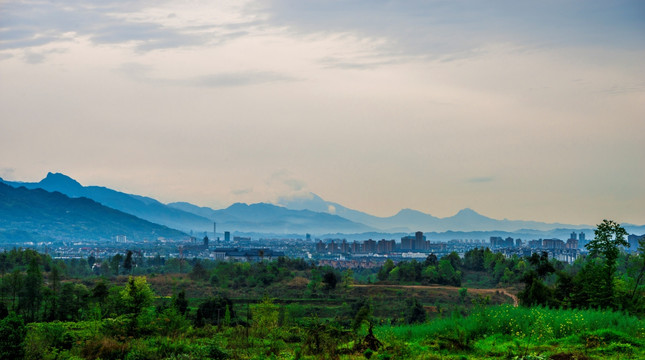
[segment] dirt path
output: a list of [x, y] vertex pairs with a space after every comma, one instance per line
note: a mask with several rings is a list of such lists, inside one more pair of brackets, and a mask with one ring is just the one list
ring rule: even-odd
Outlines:
[[[380, 285], [376, 284], [366, 285], [359, 285], [357, 284], [353, 287], [373, 287], [396, 288], [423, 289], [439, 289], [452, 290], [459, 291], [462, 287], [449, 286], [439, 285]], [[486, 294], [493, 294], [498, 292], [512, 299], [514, 307], [518, 307], [519, 303], [517, 296], [509, 292], [505, 289], [501, 288], [493, 289], [487, 289], [467, 288], [468, 293], [479, 294], [481, 295]]]

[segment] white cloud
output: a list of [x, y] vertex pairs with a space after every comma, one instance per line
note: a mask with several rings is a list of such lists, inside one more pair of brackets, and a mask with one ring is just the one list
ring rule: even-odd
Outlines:
[[[642, 217], [643, 187], [628, 179], [645, 178], [638, 155], [645, 151], [641, 136], [643, 129], [644, 78], [642, 25], [619, 7], [643, 8], [639, 2], [568, 4], [485, 3], [352, 1], [348, 2], [197, 2], [189, 8], [178, 2], [62, 2], [5, 2], [0, 7], [0, 55], [0, 117], [4, 118], [0, 141], [0, 163], [16, 168], [15, 176], [29, 176], [31, 181], [48, 171], [64, 171], [86, 183], [110, 185], [168, 201], [189, 201], [201, 205], [270, 201], [285, 197], [306, 197], [312, 191], [352, 207], [388, 216], [402, 208], [418, 208], [445, 217], [464, 207], [474, 207], [492, 217], [591, 222], [603, 212], [623, 212]], [[570, 203], [586, 204], [575, 211], [563, 211]]]

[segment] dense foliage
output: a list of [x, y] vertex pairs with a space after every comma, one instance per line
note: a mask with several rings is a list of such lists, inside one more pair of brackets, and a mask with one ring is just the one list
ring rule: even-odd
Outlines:
[[[345, 270], [317, 266], [302, 259], [282, 258], [254, 263], [236, 263], [194, 259], [143, 258], [139, 252], [130, 251], [103, 259], [97, 258], [58, 260], [31, 250], [14, 249], [0, 253], [0, 359], [259, 359], [328, 358], [332, 359], [471, 358], [564, 359], [636, 358], [645, 356], [645, 323], [641, 318], [645, 312], [645, 242], [641, 243], [639, 255], [621, 252], [623, 232], [613, 221], [600, 224], [594, 240], [589, 245], [590, 255], [569, 265], [550, 259], [546, 253], [536, 253], [527, 258], [505, 257], [486, 248], [469, 250], [462, 259], [455, 252], [439, 259], [431, 254], [423, 261], [385, 262], [381, 268]], [[511, 307], [513, 288], [523, 288], [518, 294], [521, 307]]]

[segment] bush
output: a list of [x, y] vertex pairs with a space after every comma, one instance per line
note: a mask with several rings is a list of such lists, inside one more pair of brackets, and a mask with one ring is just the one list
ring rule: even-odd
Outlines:
[[23, 348], [23, 344], [26, 334], [26, 329], [22, 317], [14, 313], [12, 313], [0, 321], [0, 359], [22, 359], [24, 354]]
[[37, 360], [44, 359], [51, 355], [55, 358], [56, 352], [63, 350], [70, 350], [74, 342], [74, 338], [61, 322], [56, 321], [51, 323], [35, 323], [29, 324], [26, 338], [24, 346], [25, 352], [25, 359], [32, 359]]
[[210, 359], [217, 360], [222, 360], [229, 359], [229, 355], [225, 352], [220, 349], [220, 348], [213, 344], [212, 344], [208, 346], [208, 356]]
[[86, 343], [81, 350], [81, 356], [86, 359], [93, 360], [97, 359], [108, 360], [115, 360], [124, 359], [128, 351], [128, 346], [115, 340], [115, 339], [107, 337], [99, 337], [86, 342]]

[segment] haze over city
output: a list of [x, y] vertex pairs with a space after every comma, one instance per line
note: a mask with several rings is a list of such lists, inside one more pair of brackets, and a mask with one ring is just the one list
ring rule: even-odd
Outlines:
[[220, 209], [235, 202], [277, 202], [284, 197], [303, 197], [312, 192], [329, 201], [380, 216], [392, 215], [404, 207], [445, 218], [468, 206], [489, 217], [596, 225], [604, 218], [643, 225], [645, 217], [645, 120], [645, 4], [641, 1], [547, 1], [538, 3], [445, 1], [388, 2], [384, 1], [220, 1], [216, 2], [130, 1], [91, 2], [62, 0], [57, 2], [7, 1], [0, 4], [0, 175], [4, 180], [39, 181], [50, 171], [66, 173], [84, 185], [100, 185], [169, 202], [184, 201]]

